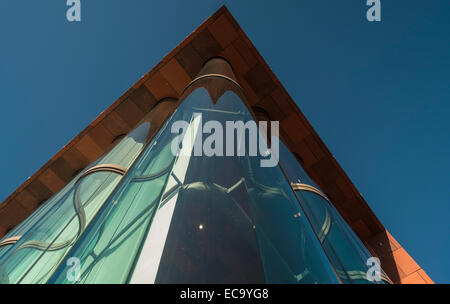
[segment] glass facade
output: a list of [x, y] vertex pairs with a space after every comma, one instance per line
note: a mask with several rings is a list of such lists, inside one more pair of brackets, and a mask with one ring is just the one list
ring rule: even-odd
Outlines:
[[[204, 73], [187, 88], [176, 110], [149, 141], [150, 122], [143, 123], [119, 143], [114, 149], [81, 172], [62, 190], [42, 206], [23, 223], [8, 233], [2, 241], [7, 243], [0, 247], [0, 279], [2, 283], [294, 283], [306, 284], [327, 283], [366, 283], [367, 259], [370, 255], [356, 236], [304, 171], [292, 153], [280, 142], [280, 155], [273, 155], [281, 162], [271, 167], [260, 166], [263, 160], [271, 159], [273, 151], [267, 147], [264, 135], [257, 126], [239, 87], [232, 75], [226, 73], [228, 65], [219, 59], [212, 59], [203, 69]], [[257, 134], [259, 153], [252, 153], [251, 134]], [[72, 275], [74, 257], [79, 263], [76, 276]]]
[[[371, 265], [367, 265], [368, 259], [372, 256], [338, 212], [332, 205], [329, 200], [312, 181], [294, 156], [282, 142], [280, 148], [280, 163], [286, 170], [286, 175], [295, 191], [298, 199], [305, 212], [308, 217], [309, 221], [315, 232], [338, 276], [343, 283], [355, 283], [359, 284], [376, 283], [367, 280], [367, 273]], [[382, 271], [378, 273], [384, 282], [390, 282], [387, 277]]]
[[120, 180], [121, 176], [136, 158], [144, 146], [150, 125], [147, 121], [142, 124], [122, 140], [108, 153], [100, 158], [81, 172], [59, 192], [39, 208], [24, 222], [10, 231], [2, 240], [13, 239], [17, 241], [0, 247], [0, 283], [45, 283], [53, 273], [59, 263], [70, 249], [78, 240], [80, 236], [116, 186]]
[[[201, 125], [212, 120], [222, 122], [239, 120], [246, 122], [252, 120], [250, 113], [237, 95], [229, 90], [214, 104], [206, 89], [200, 87], [187, 97], [152, 142], [134, 167], [129, 172], [120, 186], [69, 255], [81, 258], [81, 283], [230, 283], [333, 283], [338, 281], [310, 226], [303, 217], [295, 217], [301, 211], [295, 197], [279, 167], [261, 168], [259, 156], [196, 156], [193, 145], [200, 133]], [[176, 121], [188, 121], [188, 128], [183, 137], [180, 154], [176, 157], [171, 150], [171, 142], [178, 134], [172, 133], [170, 127]], [[52, 283], [69, 283], [66, 275], [66, 266], [63, 262]], [[228, 150], [225, 143], [223, 150]]]

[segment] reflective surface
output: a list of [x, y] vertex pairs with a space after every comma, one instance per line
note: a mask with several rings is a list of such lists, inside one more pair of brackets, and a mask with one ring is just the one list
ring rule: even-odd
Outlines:
[[365, 259], [352, 244], [349, 237], [342, 228], [342, 223], [337, 219], [337, 215], [325, 199], [317, 194], [309, 191], [296, 191], [298, 196], [308, 215], [312, 225], [318, 237], [341, 279], [345, 283], [371, 283], [366, 278], [366, 274], [368, 270]]
[[310, 185], [318, 189], [320, 189], [318, 185], [311, 179], [299, 162], [299, 161], [295, 156], [286, 146], [281, 140], [279, 146], [279, 162], [283, 169], [288, 179], [291, 183], [298, 183]]
[[[318, 238], [337, 273], [343, 283], [356, 283], [360, 284], [377, 283], [367, 280], [367, 273], [369, 269], [367, 262], [371, 255], [356, 235], [320, 190], [311, 180], [292, 153], [287, 148], [283, 143], [280, 143], [280, 163], [290, 181], [294, 183], [293, 187], [300, 203], [304, 210]], [[380, 276], [387, 280], [385, 274], [381, 272]]]
[[4, 239], [14, 236], [20, 237], [16, 244], [0, 247], [0, 283], [45, 283], [53, 273], [57, 266], [79, 237], [120, 180], [121, 175], [109, 172], [96, 172], [83, 177], [84, 173], [95, 165], [110, 164], [128, 168], [143, 148], [149, 128], [149, 123], [143, 123], [126, 137], [107, 154], [99, 159], [77, 175], [70, 183], [38, 209], [25, 221], [7, 234]]
[[[301, 212], [294, 194], [279, 167], [260, 168], [261, 156], [197, 156], [192, 145], [199, 137], [201, 128], [207, 121], [216, 120], [225, 125], [225, 121], [251, 121], [251, 116], [238, 96], [229, 90], [214, 105], [206, 89], [200, 88], [189, 95], [155, 138], [95, 219], [80, 241], [67, 256], [79, 257], [81, 261], [80, 283], [327, 283], [337, 283], [338, 279], [311, 228]], [[170, 130], [172, 123], [180, 120], [187, 121], [188, 127], [182, 138], [180, 155], [174, 156], [170, 147], [172, 140], [179, 134], [173, 134]], [[67, 279], [67, 267], [63, 262], [51, 283], [77, 283]], [[238, 147], [237, 135], [233, 146]], [[228, 147], [223, 142], [223, 152]]]
[[[256, 125], [234, 80], [230, 67], [221, 59], [213, 59], [213, 64], [206, 64], [202, 74], [186, 91], [188, 95], [158, 132], [159, 125], [150, 131], [150, 123], [143, 123], [106, 155], [81, 172], [78, 176], [23, 223], [9, 233], [4, 239], [13, 236], [20, 237], [16, 243], [0, 247], [0, 279], [2, 283], [304, 283], [368, 283], [366, 279], [368, 251], [309, 177], [289, 150], [280, 141], [280, 165], [266, 167], [275, 152], [267, 148], [264, 135]], [[129, 170], [104, 172], [106, 165], [94, 172], [90, 169], [103, 164], [117, 165]], [[211, 72], [215, 64], [229, 77], [223, 77]], [[146, 140], [153, 131], [157, 133], [146, 147]], [[290, 182], [301, 183], [302, 187], [293, 187]]]

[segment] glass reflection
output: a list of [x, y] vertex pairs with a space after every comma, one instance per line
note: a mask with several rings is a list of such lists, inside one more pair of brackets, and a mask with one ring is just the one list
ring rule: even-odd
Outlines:
[[[233, 91], [226, 91], [214, 105], [206, 89], [198, 88], [186, 98], [152, 142], [99, 213], [78, 243], [68, 255], [81, 258], [81, 276], [79, 282], [72, 282], [66, 279], [67, 268], [63, 262], [50, 282], [55, 283], [292, 283], [335, 283], [339, 282], [313, 231], [302, 214], [294, 194], [279, 167], [265, 168], [260, 167], [261, 156], [195, 156], [193, 145], [203, 124], [195, 113], [201, 113], [203, 122], [215, 120], [225, 125], [225, 121], [250, 121], [252, 117], [238, 96]], [[188, 128], [183, 138], [179, 157], [171, 153], [171, 142], [177, 135], [170, 132], [172, 123], [180, 120], [188, 121]], [[234, 148], [238, 144], [235, 136]]]
[[[296, 184], [293, 186], [299, 185], [305, 187], [295, 191], [300, 203], [304, 210], [318, 238], [342, 282], [347, 283], [369, 284], [374, 282], [367, 280], [367, 272], [369, 269], [366, 263], [368, 258], [372, 256], [338, 212], [328, 201], [316, 185], [312, 181], [294, 156], [283, 143], [280, 143], [280, 162], [289, 180]], [[385, 281], [389, 280], [383, 272], [379, 274]], [[307, 187], [312, 185], [313, 188]]]
[[119, 181], [121, 176], [115, 173], [107, 172], [98, 172], [83, 176], [86, 171], [95, 166], [104, 164], [115, 165], [128, 168], [141, 151], [145, 143], [150, 123], [143, 123], [127, 136], [108, 153], [96, 161], [80, 173], [60, 191], [39, 208], [25, 221], [7, 234], [4, 239], [14, 236], [20, 237], [16, 244], [0, 247], [0, 283], [45, 283], [95, 215]]

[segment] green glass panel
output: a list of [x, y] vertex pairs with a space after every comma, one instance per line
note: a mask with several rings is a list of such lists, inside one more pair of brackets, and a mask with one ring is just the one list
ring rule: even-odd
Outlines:
[[[168, 178], [171, 172], [175, 157], [171, 151], [171, 144], [176, 135], [170, 132], [170, 124], [166, 123], [136, 164], [130, 170], [119, 187], [106, 204], [80, 241], [73, 249], [69, 256], [79, 258], [81, 262], [81, 272], [79, 281], [71, 281], [67, 276], [67, 266], [63, 263], [52, 282], [61, 283], [122, 283], [127, 281], [134, 266], [135, 259], [142, 245], [142, 241], [148, 231], [149, 225], [165, 188], [168, 184]], [[194, 98], [195, 94], [189, 103], [188, 99], [173, 115], [171, 120], [183, 120], [187, 117], [183, 108], [193, 106], [201, 106], [203, 98]]]
[[119, 174], [108, 172], [96, 172], [79, 179], [86, 170], [95, 165], [112, 164], [128, 168], [143, 148], [149, 128], [149, 123], [143, 123], [127, 136], [108, 153], [99, 159], [77, 175], [73, 180], [36, 211], [20, 225], [11, 231], [6, 237], [15, 236], [21, 236], [18, 242], [0, 251], [0, 278], [2, 283], [45, 283], [90, 222], [116, 186], [121, 178]]

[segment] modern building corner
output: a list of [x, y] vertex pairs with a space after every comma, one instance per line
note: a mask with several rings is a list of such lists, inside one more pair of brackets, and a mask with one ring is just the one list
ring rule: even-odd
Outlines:
[[[427, 274], [385, 228], [298, 107], [303, 101], [294, 101], [224, 5], [184, 40], [27, 180], [0, 205], [0, 283], [326, 283], [434, 284]], [[262, 157], [218, 156], [207, 157], [194, 154], [192, 143], [183, 137], [178, 156], [171, 153], [171, 144], [176, 136], [169, 131], [175, 121], [187, 121], [187, 134], [197, 134], [201, 124], [212, 120], [222, 122], [237, 120], [248, 122], [279, 122], [279, 162], [271, 168], [259, 167]], [[73, 280], [64, 271], [70, 257], [77, 257], [83, 262], [80, 277]], [[376, 274], [382, 279], [373, 282], [367, 279], [370, 257], [379, 257], [381, 268]], [[275, 144], [268, 135], [270, 145]]]

